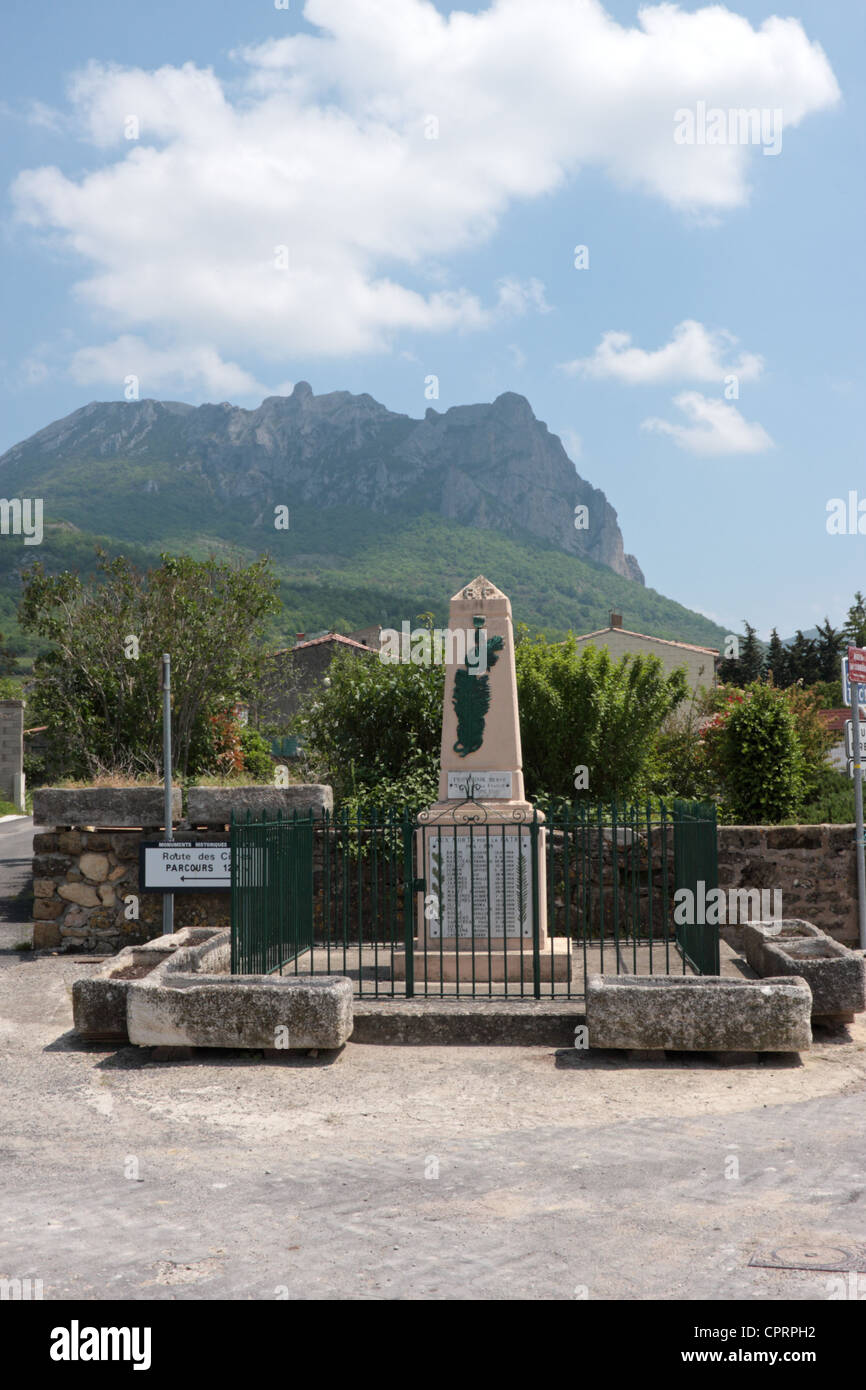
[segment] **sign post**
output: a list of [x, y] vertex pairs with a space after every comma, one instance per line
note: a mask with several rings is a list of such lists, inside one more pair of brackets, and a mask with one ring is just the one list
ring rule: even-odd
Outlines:
[[[165, 800], [164, 805], [164, 827], [165, 837], [168, 842], [173, 841], [172, 813], [172, 764], [171, 739], [170, 654], [163, 654], [162, 662], [163, 718], [163, 749]], [[163, 895], [163, 935], [174, 934], [174, 893], [168, 892]]]
[[858, 886], [858, 912], [860, 949], [866, 949], [866, 867], [864, 863], [864, 837], [860, 723], [859, 684], [866, 681], [866, 648], [848, 646], [848, 672], [852, 702], [852, 738], [855, 802], [857, 882]]

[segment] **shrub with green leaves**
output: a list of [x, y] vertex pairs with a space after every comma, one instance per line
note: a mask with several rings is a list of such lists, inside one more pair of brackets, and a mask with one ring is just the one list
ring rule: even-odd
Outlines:
[[305, 740], [326, 765], [338, 800], [356, 805], [414, 803], [419, 807], [436, 797], [444, 676], [442, 665], [391, 664], [345, 651], [334, 658], [328, 670], [330, 685], [324, 688], [300, 721]]
[[756, 681], [743, 691], [730, 695], [723, 710], [717, 714], [704, 736], [708, 764], [719, 780], [726, 818], [741, 824], [771, 824], [786, 820], [795, 814], [803, 793], [805, 762], [793, 710], [785, 692]]
[[[664, 719], [684, 700], [688, 687], [682, 669], [665, 676], [658, 658], [626, 656], [615, 662], [606, 648], [584, 647], [579, 650], [573, 636], [563, 643], [552, 644], [543, 639], [521, 642], [515, 651], [526, 793], [603, 801], [639, 795], [647, 788], [647, 775], [655, 737]], [[587, 790], [575, 789], [575, 768], [582, 765], [589, 769]]]
[[263, 636], [266, 619], [280, 606], [268, 557], [249, 565], [162, 555], [160, 565], [142, 573], [124, 557], [110, 558], [100, 553], [101, 580], [68, 572], [50, 576], [38, 561], [24, 575], [19, 617], [22, 628], [50, 645], [34, 662], [34, 681], [28, 697], [34, 722], [47, 724], [45, 770], [50, 777], [92, 777], [111, 770], [133, 775], [157, 773], [162, 767], [161, 657], [167, 651], [172, 659], [172, 732], [175, 767], [181, 774], [216, 771], [212, 719], [237, 702], [249, 699], [260, 682], [264, 659]]

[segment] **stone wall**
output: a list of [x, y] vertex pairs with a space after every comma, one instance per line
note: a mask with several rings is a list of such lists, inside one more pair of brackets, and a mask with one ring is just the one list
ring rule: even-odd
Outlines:
[[[164, 834], [159, 821], [163, 792], [158, 788], [131, 788], [43, 788], [34, 793], [34, 822], [42, 828], [34, 834], [33, 881], [33, 947], [108, 953], [150, 940], [162, 932], [162, 894], [139, 892], [139, 848], [142, 840], [160, 840]], [[186, 794], [187, 814], [183, 820], [180, 788], [174, 790], [175, 834], [179, 839], [203, 830], [202, 839], [227, 842], [227, 825], [231, 815], [283, 812], [318, 815], [334, 806], [330, 787], [315, 784], [284, 787], [189, 788]], [[230, 894], [226, 890], [211, 893], [177, 892], [174, 898], [174, 929], [203, 926], [219, 928], [230, 926]]]
[[[106, 953], [149, 940], [162, 932], [162, 894], [139, 892], [139, 846], [142, 839], [159, 839], [162, 832], [137, 830], [85, 831], [78, 829], [37, 833], [34, 837], [33, 882], [34, 948], [55, 948]], [[210, 894], [175, 893], [174, 920], [176, 929], [195, 926], [224, 927], [230, 926], [230, 894], [224, 891]], [[228, 836], [214, 834], [212, 838], [225, 840]]]
[[[859, 946], [854, 825], [759, 826], [719, 826], [719, 885], [723, 888], [781, 889], [783, 915], [787, 918], [804, 918], [850, 948]], [[739, 946], [737, 929], [728, 928], [726, 934], [732, 945]]]

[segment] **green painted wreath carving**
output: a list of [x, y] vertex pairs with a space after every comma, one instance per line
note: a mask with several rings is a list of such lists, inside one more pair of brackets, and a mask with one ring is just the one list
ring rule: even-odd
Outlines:
[[[473, 674], [473, 665], [485, 668], [479, 648], [478, 660], [471, 665], [467, 656], [463, 667], [456, 671], [452, 699], [453, 707], [457, 716], [457, 740], [453, 746], [455, 752], [464, 757], [480, 748], [483, 741], [485, 718], [490, 702], [489, 678], [487, 674]], [[495, 636], [489, 639], [483, 639], [486, 655], [486, 670], [490, 669], [496, 662], [504, 646], [504, 636]]]

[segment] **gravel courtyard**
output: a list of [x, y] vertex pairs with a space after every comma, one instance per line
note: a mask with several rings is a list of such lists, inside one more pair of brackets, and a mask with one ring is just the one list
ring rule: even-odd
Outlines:
[[71, 1031], [71, 981], [92, 968], [64, 957], [19, 955], [0, 951], [1, 1158], [0, 1277], [42, 1278], [45, 1298], [260, 1299], [828, 1299], [834, 1283], [831, 1273], [749, 1267], [755, 1253], [841, 1252], [845, 1269], [863, 1248], [866, 1225], [866, 1163], [862, 1140], [866, 1086], [866, 1025], [861, 1017], [843, 1041], [827, 1034], [799, 1064], [638, 1063], [613, 1055], [538, 1047], [407, 1047], [349, 1044], [341, 1054], [254, 1060], [238, 1053], [198, 1053], [191, 1062], [154, 1062], [146, 1050], [80, 1044]]

